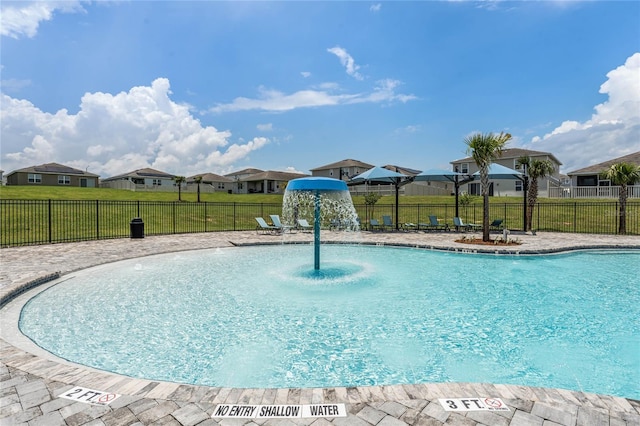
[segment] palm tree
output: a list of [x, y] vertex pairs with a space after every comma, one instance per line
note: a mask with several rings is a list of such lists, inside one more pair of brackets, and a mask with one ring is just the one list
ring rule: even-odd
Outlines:
[[555, 172], [555, 168], [552, 162], [547, 159], [542, 160], [536, 159], [532, 159], [528, 156], [522, 156], [517, 161], [518, 163], [525, 166], [526, 174], [529, 179], [529, 185], [526, 197], [527, 201], [526, 222], [525, 231], [531, 231], [532, 227], [532, 222], [533, 210], [537, 201], [538, 193], [538, 180], [554, 173]]
[[489, 233], [490, 229], [489, 224], [489, 181], [488, 172], [490, 164], [502, 155], [505, 146], [511, 138], [511, 134], [502, 132], [497, 135], [492, 133], [482, 134], [478, 133], [467, 137], [464, 141], [468, 148], [467, 152], [471, 154], [479, 169], [481, 184], [481, 191], [483, 198], [483, 241], [490, 241]]
[[202, 181], [203, 177], [200, 175], [201, 176], [196, 176], [194, 179], [194, 181], [197, 185], [197, 202], [199, 203], [201, 202], [200, 195], [200, 185]]
[[186, 180], [187, 179], [183, 176], [174, 176], [174, 180], [176, 184], [178, 187], [179, 197], [179, 201], [183, 201], [181, 199], [181, 189], [182, 185]]
[[626, 234], [626, 207], [628, 194], [627, 187], [629, 185], [633, 185], [640, 180], [640, 167], [630, 163], [623, 163], [612, 164], [609, 169], [605, 170], [601, 175], [602, 178], [610, 180], [613, 185], [620, 186], [619, 199], [619, 234]]

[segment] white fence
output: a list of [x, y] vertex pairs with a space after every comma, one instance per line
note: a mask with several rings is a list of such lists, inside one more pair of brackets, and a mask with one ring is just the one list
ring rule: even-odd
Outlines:
[[[619, 198], [620, 188], [619, 186], [574, 186], [570, 187], [549, 187], [549, 198], [589, 198], [593, 199], [602, 198], [610, 198], [617, 199]], [[640, 198], [640, 185], [627, 186], [628, 198]]]

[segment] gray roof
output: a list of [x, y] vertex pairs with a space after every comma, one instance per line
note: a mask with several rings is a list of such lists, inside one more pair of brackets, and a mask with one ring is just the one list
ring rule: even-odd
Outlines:
[[[543, 156], [548, 156], [555, 161], [559, 165], [563, 165], [552, 153], [540, 151], [531, 150], [519, 148], [508, 148], [504, 149], [501, 157], [498, 158], [503, 159], [517, 159], [524, 156], [534, 157]], [[455, 163], [464, 162], [475, 162], [472, 156], [450, 162], [451, 164]]]
[[126, 178], [151, 178], [174, 179], [175, 175], [153, 169], [149, 168], [142, 168], [144, 169], [139, 169], [123, 174], [110, 177], [102, 180], [103, 182], [113, 180], [120, 180]]
[[198, 174], [191, 176], [186, 179], [187, 183], [193, 183], [196, 177], [201, 176], [203, 183], [218, 182], [229, 182], [230, 184], [234, 180], [224, 176], [223, 176], [212, 173], [201, 173], [203, 174]]
[[314, 168], [309, 171], [314, 171], [332, 169], [343, 167], [343, 168], [354, 167], [358, 167], [364, 169], [370, 169], [375, 166], [358, 160], [350, 159], [346, 159], [337, 162]]
[[254, 168], [248, 168], [241, 170], [224, 175], [227, 177], [234, 177], [240, 175], [249, 175], [263, 172], [263, 170]]
[[54, 174], [75, 175], [89, 177], [100, 177], [98, 175], [64, 165], [56, 163], [45, 163], [47, 164], [38, 165], [16, 170], [11, 172], [8, 176], [17, 173], [29, 173], [50, 174]]
[[634, 164], [640, 166], [640, 151], [633, 153], [620, 157], [609, 160], [567, 173], [568, 175], [585, 174], [598, 174], [604, 171], [614, 164], [619, 163], [629, 163]]
[[280, 171], [264, 171], [266, 172], [257, 173], [249, 176], [240, 180], [244, 182], [257, 181], [269, 180], [278, 181], [287, 181], [295, 179], [304, 177], [308, 177], [308, 175], [299, 173], [284, 172]]

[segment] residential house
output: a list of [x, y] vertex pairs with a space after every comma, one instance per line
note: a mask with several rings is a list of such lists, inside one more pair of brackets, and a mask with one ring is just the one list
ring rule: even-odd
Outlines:
[[[570, 186], [557, 196], [576, 198], [618, 198], [619, 188], [612, 185], [610, 181], [602, 177], [602, 172], [606, 171], [611, 165], [624, 162], [634, 164], [640, 166], [640, 151], [589, 166], [567, 173], [570, 180]], [[629, 188], [629, 198], [640, 198], [640, 184]]]
[[249, 168], [241, 170], [235, 172], [223, 175], [235, 182], [234, 183], [232, 190], [233, 193], [248, 193], [246, 185], [242, 180], [252, 175], [264, 172], [263, 170], [254, 168]]
[[6, 185], [32, 185], [55, 186], [84, 187], [97, 187], [99, 183], [99, 175], [60, 164], [56, 163], [49, 163], [40, 165], [28, 167], [10, 172], [6, 177]]
[[351, 159], [346, 159], [337, 162], [311, 169], [312, 176], [333, 178], [347, 181], [356, 176], [374, 167], [374, 165]]
[[[494, 162], [517, 171], [524, 172], [522, 166], [518, 163], [518, 159], [527, 156], [534, 160], [549, 160], [553, 164], [555, 171], [550, 175], [544, 178], [538, 180], [539, 196], [548, 198], [555, 188], [559, 187], [561, 182], [559, 169], [562, 164], [552, 153], [516, 148], [508, 148], [503, 151], [502, 156]], [[489, 195], [494, 196], [523, 196], [523, 180], [515, 178], [513, 179], [502, 179], [490, 180], [490, 188]], [[461, 159], [457, 160], [451, 162], [453, 170], [461, 173], [471, 175], [479, 170], [472, 156]], [[479, 180], [467, 184], [461, 185], [460, 191], [475, 195], [481, 195], [481, 189]]]
[[175, 175], [149, 168], [143, 168], [123, 174], [110, 177], [102, 180], [100, 186], [105, 188], [124, 189], [135, 191], [173, 191], [175, 188]]
[[283, 194], [286, 188], [286, 184], [291, 180], [299, 178], [307, 177], [309, 176], [305, 174], [277, 171], [266, 171], [253, 174], [240, 179], [237, 181], [238, 187], [236, 191], [238, 193], [264, 193]]
[[234, 180], [228, 177], [219, 175], [212, 173], [204, 173], [188, 177], [186, 180], [186, 191], [197, 191], [197, 184], [195, 180], [197, 177], [201, 177], [200, 188], [200, 192], [225, 192], [232, 193], [234, 188]]

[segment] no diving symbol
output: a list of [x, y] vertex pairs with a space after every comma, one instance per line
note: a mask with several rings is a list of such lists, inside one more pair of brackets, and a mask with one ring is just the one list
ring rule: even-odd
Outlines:
[[502, 407], [502, 401], [498, 399], [488, 398], [487, 397], [484, 401], [487, 406], [492, 408], [494, 409], [498, 409]]
[[110, 393], [111, 394], [106, 394], [99, 397], [98, 402], [104, 404], [108, 404], [114, 400], [117, 396], [116, 394]]

